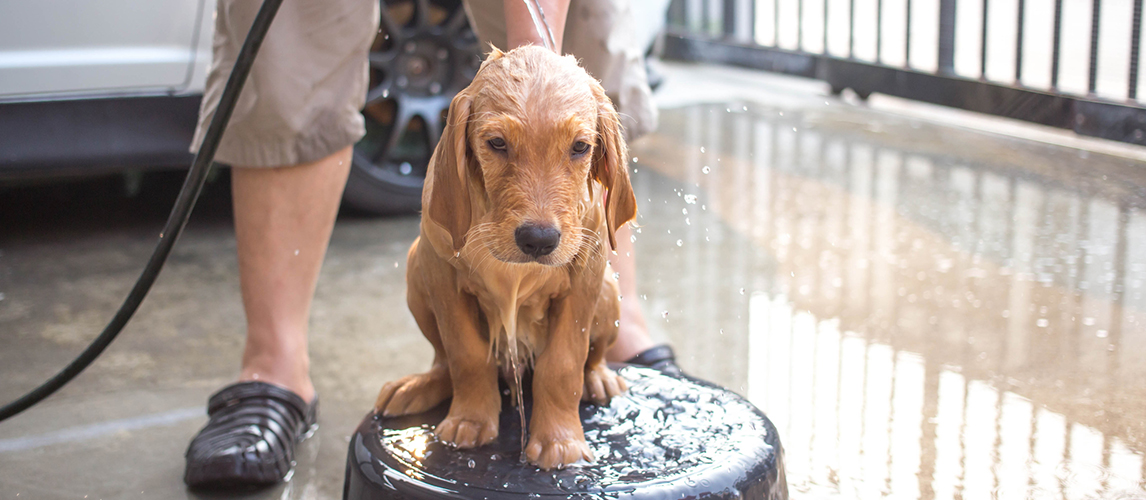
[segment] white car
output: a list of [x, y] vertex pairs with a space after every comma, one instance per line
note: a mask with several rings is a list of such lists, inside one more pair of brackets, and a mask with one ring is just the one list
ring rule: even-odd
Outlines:
[[[187, 150], [196, 122], [198, 108], [210, 62], [215, 0], [35, 0], [0, 2], [0, 180], [161, 168], [188, 168], [193, 157]], [[425, 169], [451, 98], [471, 80], [479, 63], [479, 47], [458, 0], [383, 0], [382, 15], [399, 28], [395, 33], [380, 32], [371, 53], [371, 87], [365, 112], [368, 134], [356, 147], [354, 164], [345, 199], [352, 206], [380, 214], [417, 210]], [[429, 9], [426, 17], [414, 15], [418, 8]]]

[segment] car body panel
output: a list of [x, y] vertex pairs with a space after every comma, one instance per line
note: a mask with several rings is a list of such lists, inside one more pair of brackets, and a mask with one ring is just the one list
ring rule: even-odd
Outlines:
[[32, 0], [34, 1], [0, 1], [0, 101], [72, 99], [105, 96], [201, 93], [209, 61], [214, 0]]

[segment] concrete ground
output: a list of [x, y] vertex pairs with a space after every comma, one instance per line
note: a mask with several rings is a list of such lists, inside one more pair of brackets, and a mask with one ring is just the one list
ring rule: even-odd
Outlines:
[[[633, 144], [633, 181], [641, 211], [637, 236], [640, 297], [655, 338], [674, 344], [684, 370], [746, 396], [771, 416], [785, 444], [793, 498], [1027, 498], [1146, 497], [1146, 366], [1140, 356], [1146, 346], [1146, 155], [1138, 148], [1077, 138], [1065, 133], [887, 99], [864, 103], [830, 96], [819, 83], [727, 68], [667, 65], [659, 131]], [[241, 496], [187, 491], [181, 480], [185, 445], [204, 422], [206, 397], [236, 376], [243, 334], [226, 177], [212, 182], [154, 289], [121, 336], [96, 363], [54, 397], [0, 425], [0, 498], [340, 498], [349, 434], [367, 413], [382, 382], [426, 368], [433, 353], [404, 306], [405, 251], [418, 232], [418, 217], [373, 218], [346, 214], [340, 217], [317, 290], [311, 329], [312, 373], [322, 401], [319, 432], [301, 446], [291, 483]], [[56, 372], [100, 331], [139, 274], [179, 186], [179, 178], [146, 176], [140, 194], [126, 197], [122, 179], [55, 183], [0, 191], [0, 402], [11, 400]]]

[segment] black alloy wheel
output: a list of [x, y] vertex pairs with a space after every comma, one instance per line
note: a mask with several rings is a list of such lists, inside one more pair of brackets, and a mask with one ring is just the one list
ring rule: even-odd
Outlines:
[[363, 113], [366, 123], [366, 135], [354, 148], [352, 167], [343, 200], [351, 207], [373, 214], [412, 213], [420, 208], [421, 191], [430, 157], [441, 135], [451, 99], [472, 81], [481, 63], [479, 43], [469, 23], [460, 0], [381, 0], [381, 20], [378, 34], [370, 51], [370, 84]]

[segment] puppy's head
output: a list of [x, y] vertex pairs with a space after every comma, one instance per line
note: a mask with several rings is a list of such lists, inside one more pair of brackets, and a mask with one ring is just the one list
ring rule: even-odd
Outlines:
[[[615, 229], [635, 216], [636, 206], [625, 163], [627, 153], [618, 117], [602, 87], [568, 56], [561, 57], [545, 49], [529, 46], [503, 53], [494, 49], [471, 85], [454, 99], [450, 111], [449, 125], [435, 154], [433, 173], [433, 193], [427, 216], [450, 231], [455, 249], [460, 249], [469, 238], [486, 247], [498, 261], [559, 266], [570, 262], [584, 246], [601, 243], [595, 228], [583, 228], [581, 218], [596, 189], [606, 189], [605, 213], [610, 244], [615, 247]], [[478, 220], [471, 220], [470, 201], [484, 213]]]

